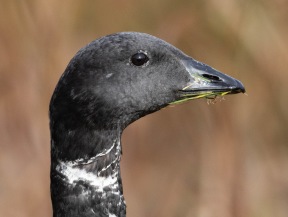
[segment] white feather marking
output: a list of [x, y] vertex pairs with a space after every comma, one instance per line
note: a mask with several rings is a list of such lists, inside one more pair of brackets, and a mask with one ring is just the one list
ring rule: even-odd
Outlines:
[[117, 184], [117, 173], [107, 177], [100, 177], [93, 173], [88, 172], [84, 169], [80, 169], [72, 166], [74, 165], [70, 162], [60, 162], [60, 163], [56, 168], [56, 170], [60, 172], [64, 175], [66, 176], [68, 183], [72, 184], [77, 181], [82, 180], [89, 182], [90, 184], [100, 190], [107, 186], [111, 186], [111, 187], [115, 184]]
[[[117, 170], [111, 175], [107, 177], [105, 177], [99, 176], [100, 173], [105, 170], [109, 168], [112, 164], [118, 162], [116, 161], [120, 161], [121, 155], [121, 149], [120, 142], [115, 140], [112, 145], [109, 149], [106, 149], [102, 152], [91, 158], [87, 161], [84, 162], [84, 159], [78, 159], [74, 161], [66, 161], [68, 162], [59, 161], [59, 163], [56, 167], [56, 170], [65, 176], [68, 182], [68, 183], [72, 184], [75, 182], [82, 180], [89, 182], [90, 185], [95, 187], [98, 191], [103, 191], [104, 186], [105, 187], [109, 187], [116, 190], [118, 186], [117, 178], [119, 171]], [[115, 144], [117, 144], [116, 151], [117, 158], [111, 163], [109, 164], [96, 174], [91, 172], [87, 172], [84, 168], [79, 168], [76, 166], [80, 164], [80, 165], [92, 163], [98, 157], [106, 155], [110, 153], [111, 151], [115, 146]], [[115, 194], [116, 194], [120, 193], [116, 191]]]
[[112, 76], [113, 74], [114, 73], [110, 73], [106, 75], [106, 78], [108, 78]]
[[[91, 158], [87, 161], [86, 161], [83, 159], [78, 159], [73, 162], [74, 165], [79, 164], [79, 163], [83, 165], [92, 163], [97, 157], [105, 156], [105, 155], [109, 154], [114, 147], [117, 142], [115, 141], [117, 140], [115, 140], [110, 148], [106, 150], [106, 149], [102, 152]], [[120, 143], [118, 141], [118, 147]]]

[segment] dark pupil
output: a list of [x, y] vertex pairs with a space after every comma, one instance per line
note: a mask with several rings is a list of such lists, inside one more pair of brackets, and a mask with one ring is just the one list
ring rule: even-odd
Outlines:
[[149, 59], [146, 54], [142, 53], [141, 54], [140, 52], [135, 54], [131, 57], [131, 61], [134, 65], [139, 66], [140, 66], [146, 63]]

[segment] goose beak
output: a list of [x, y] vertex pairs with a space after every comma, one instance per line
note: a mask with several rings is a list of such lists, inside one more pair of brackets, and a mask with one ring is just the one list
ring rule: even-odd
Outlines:
[[243, 85], [240, 81], [220, 72], [205, 64], [197, 61], [191, 58], [186, 58], [188, 59], [182, 60], [184, 67], [185, 65], [186, 70], [189, 74], [190, 81], [188, 82], [186, 86], [179, 90], [180, 96], [180, 100], [173, 102], [173, 104], [193, 99], [204, 98], [202, 97], [210, 98], [214, 98], [218, 96], [223, 96], [227, 94], [245, 93], [245, 89]]

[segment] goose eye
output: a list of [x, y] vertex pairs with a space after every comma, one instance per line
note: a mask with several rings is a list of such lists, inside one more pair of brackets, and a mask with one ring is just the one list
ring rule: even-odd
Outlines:
[[148, 57], [145, 53], [140, 51], [140, 52], [137, 53], [133, 55], [132, 54], [131, 61], [135, 66], [141, 66], [148, 62], [149, 58]]

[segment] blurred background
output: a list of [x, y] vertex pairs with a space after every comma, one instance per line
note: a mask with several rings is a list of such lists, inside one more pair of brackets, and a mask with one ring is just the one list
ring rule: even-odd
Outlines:
[[288, 96], [287, 91], [288, 69], [288, 0], [158, 0], [134, 1], [130, 0], [84, 1], [33, 0], [29, 1], [0, 0], [0, 217], [47, 217], [52, 215], [49, 187], [50, 147], [48, 108], [50, 97], [58, 80], [69, 61], [79, 49], [91, 41], [106, 34], [122, 31], [136, 31], [145, 32], [161, 38], [174, 45], [196, 59], [204, 62], [242, 81], [246, 88], [248, 95], [226, 96], [224, 101], [210, 105], [203, 99], [164, 109], [135, 122], [126, 129], [123, 136], [123, 155], [121, 165], [125, 199], [128, 205], [127, 216], [148, 217], [187, 217], [288, 217]]

